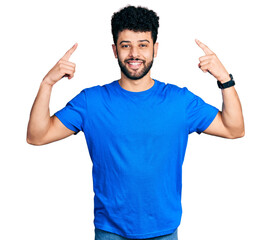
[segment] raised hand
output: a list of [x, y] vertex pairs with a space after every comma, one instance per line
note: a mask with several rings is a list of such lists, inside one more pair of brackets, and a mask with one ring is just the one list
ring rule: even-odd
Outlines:
[[44, 79], [48, 84], [53, 85], [58, 81], [64, 77], [68, 77], [68, 79], [72, 79], [74, 75], [75, 71], [75, 67], [76, 67], [75, 63], [70, 62], [69, 59], [73, 53], [76, 49], [78, 45], [77, 43], [73, 45], [73, 47], [68, 50], [65, 54], [56, 64], [47, 74], [44, 78]]
[[213, 52], [204, 44], [198, 40], [197, 39], [195, 40], [198, 46], [204, 51], [205, 54], [206, 55], [199, 58], [200, 63], [198, 65], [201, 70], [205, 73], [206, 72], [208, 72], [213, 75], [216, 79], [222, 83], [227, 82], [231, 79], [230, 78], [229, 74], [214, 52]]

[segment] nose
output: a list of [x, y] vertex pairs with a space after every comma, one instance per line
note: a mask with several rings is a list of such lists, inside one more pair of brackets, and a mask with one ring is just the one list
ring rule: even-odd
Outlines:
[[138, 47], [134, 47], [134, 46], [130, 48], [129, 57], [133, 57], [134, 58], [139, 57], [139, 52], [137, 48]]

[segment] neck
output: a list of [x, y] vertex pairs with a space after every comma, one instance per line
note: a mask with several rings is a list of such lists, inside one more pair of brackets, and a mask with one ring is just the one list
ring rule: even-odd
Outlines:
[[121, 74], [121, 78], [119, 81], [120, 86], [126, 90], [134, 92], [139, 92], [144, 91], [149, 89], [154, 85], [154, 81], [150, 76], [150, 72], [142, 78], [137, 80], [133, 80], [128, 78], [122, 73]]

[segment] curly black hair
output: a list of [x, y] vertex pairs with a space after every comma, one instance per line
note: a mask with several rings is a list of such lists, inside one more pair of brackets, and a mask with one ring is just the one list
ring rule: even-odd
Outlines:
[[128, 29], [128, 30], [132, 30], [136, 32], [144, 32], [151, 31], [153, 42], [154, 43], [156, 42], [157, 38], [159, 23], [159, 18], [155, 12], [144, 7], [140, 7], [140, 6], [137, 7], [129, 5], [128, 6], [123, 8], [117, 12], [114, 13], [111, 20], [111, 23], [113, 38], [114, 43], [117, 44], [118, 34], [122, 31]]

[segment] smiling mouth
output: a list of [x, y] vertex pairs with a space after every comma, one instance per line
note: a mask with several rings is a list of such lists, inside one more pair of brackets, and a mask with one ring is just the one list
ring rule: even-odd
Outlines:
[[133, 69], [137, 69], [142, 65], [143, 61], [141, 60], [127, 60], [126, 63], [128, 63], [128, 66]]

